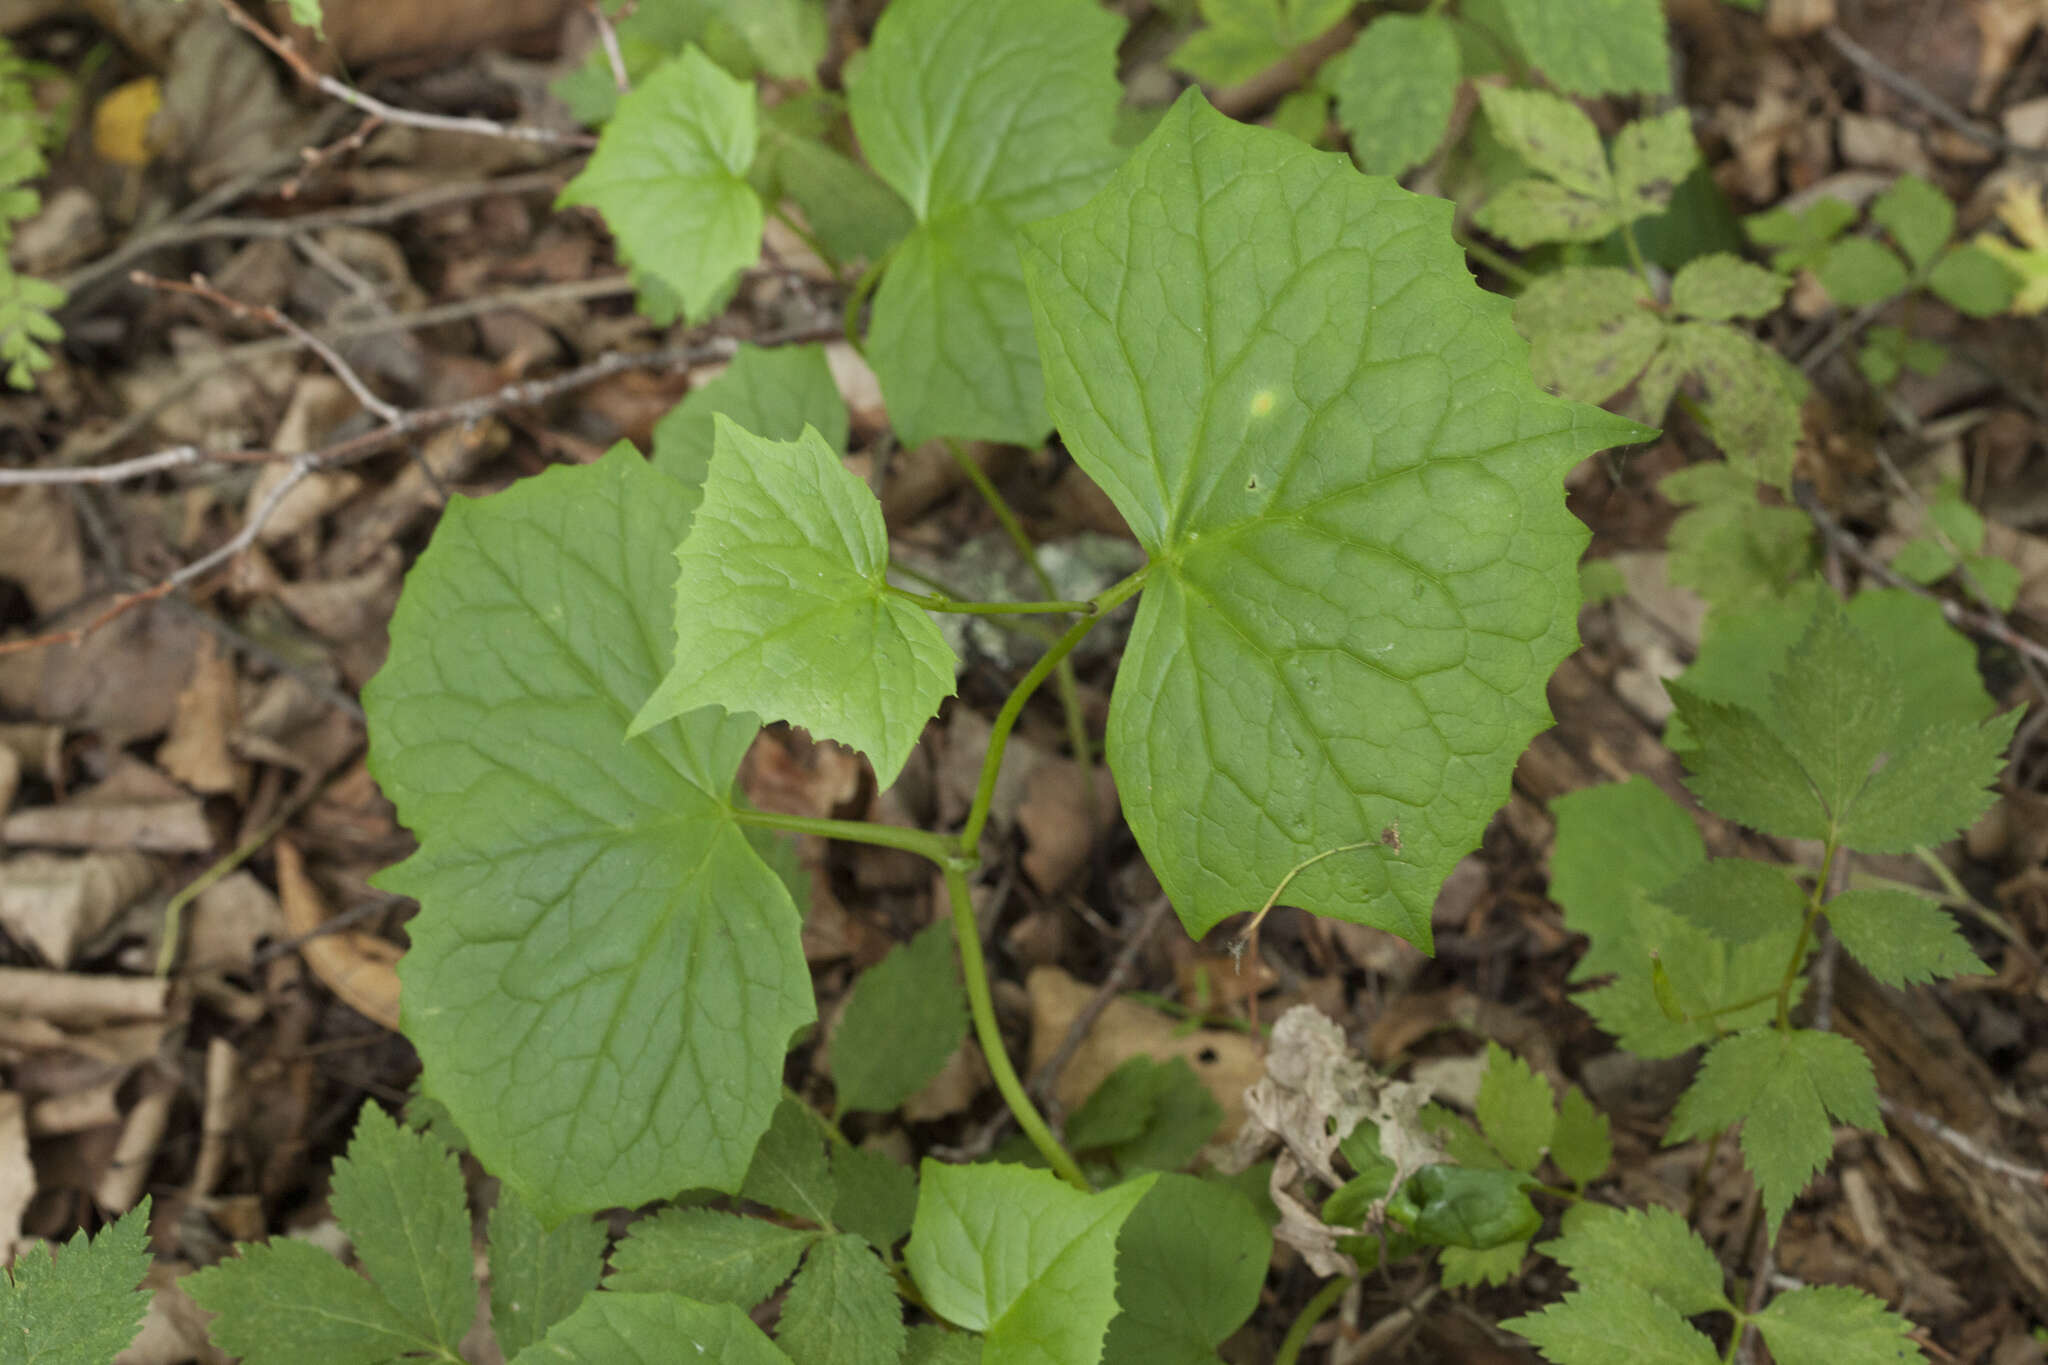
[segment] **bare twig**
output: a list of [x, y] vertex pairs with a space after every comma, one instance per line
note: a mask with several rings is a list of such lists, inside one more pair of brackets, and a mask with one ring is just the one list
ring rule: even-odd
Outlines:
[[582, 147], [594, 147], [596, 139], [589, 134], [564, 132], [528, 125], [511, 125], [480, 117], [443, 115], [404, 109], [377, 99], [315, 69], [291, 44], [277, 37], [229, 0], [217, 0], [218, 7], [231, 22], [249, 34], [289, 66], [301, 81], [346, 104], [394, 124], [434, 130], [465, 133], [533, 143]]
[[52, 468], [0, 469], [0, 486], [110, 484], [141, 478], [157, 472], [193, 465], [217, 457], [198, 446], [183, 445], [126, 460], [100, 465]]
[[1823, 37], [1836, 52], [1868, 76], [1976, 144], [2001, 153], [2028, 159], [2048, 159], [2048, 149], [2017, 143], [2000, 134], [1983, 129], [1922, 84], [1888, 65], [1836, 26], [1831, 24], [1823, 32]]
[[1171, 909], [1171, 901], [1161, 893], [1146, 909], [1138, 925], [1130, 934], [1094, 995], [1071, 1022], [1059, 1047], [1032, 1075], [1027, 1089], [1042, 1104], [1047, 1103], [1047, 1095], [1096, 1022], [1123, 988], [1146, 944]]
[[144, 287], [201, 298], [236, 316], [262, 322], [294, 338], [317, 355], [365, 408], [387, 424], [399, 422], [404, 414], [400, 408], [377, 395], [333, 346], [275, 307], [245, 303], [216, 289], [201, 275], [195, 273], [188, 282], [172, 281], [137, 271], [130, 275], [131, 282]]
[[602, 0], [586, 0], [586, 9], [595, 28], [618, 92], [624, 94], [630, 92], [631, 84], [615, 27], [604, 11]]
[[1933, 1116], [1880, 1096], [1879, 1103], [1883, 1112], [1893, 1119], [1908, 1122], [1933, 1136], [1974, 1162], [1996, 1173], [2044, 1188], [2048, 1188], [2048, 1171], [2022, 1164], [1988, 1150], [1979, 1143]]
[[295, 199], [302, 189], [304, 182], [329, 161], [359, 150], [375, 132], [385, 126], [385, 119], [373, 115], [363, 120], [352, 132], [323, 147], [309, 147], [301, 149], [302, 168], [279, 188], [279, 197], [288, 200]]

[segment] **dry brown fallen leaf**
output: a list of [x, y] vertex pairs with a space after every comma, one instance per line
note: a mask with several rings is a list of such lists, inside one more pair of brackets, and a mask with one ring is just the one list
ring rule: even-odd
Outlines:
[[0, 924], [14, 940], [29, 945], [52, 967], [69, 967], [79, 947], [99, 933], [122, 911], [155, 886], [159, 875], [156, 861], [136, 851], [97, 852], [80, 856], [29, 852], [0, 861]]
[[204, 794], [222, 794], [240, 791], [246, 775], [231, 753], [230, 739], [240, 723], [237, 672], [233, 659], [226, 657], [210, 636], [201, 647], [190, 680], [178, 694], [175, 713], [167, 737], [156, 753], [156, 763], [191, 790]]
[[296, 936], [312, 935], [299, 949], [307, 964], [335, 995], [370, 1020], [395, 1033], [399, 1028], [400, 985], [395, 966], [403, 951], [385, 939], [358, 931], [317, 934], [330, 915], [318, 890], [306, 872], [303, 856], [290, 840], [280, 837], [275, 843], [280, 898], [288, 929]]
[[19, 585], [37, 616], [52, 614], [78, 600], [85, 592], [86, 582], [82, 544], [75, 513], [65, 490], [55, 486], [31, 486], [0, 489], [0, 576]]
[[[1145, 1055], [1161, 1061], [1177, 1057], [1186, 1061], [1225, 1112], [1217, 1133], [1225, 1141], [1236, 1133], [1245, 1116], [1245, 1092], [1264, 1072], [1259, 1046], [1248, 1036], [1231, 1030], [1202, 1029], [1180, 1034], [1178, 1021], [1126, 998], [1109, 1002], [1061, 1072], [1054, 1089], [1058, 1101], [1069, 1113], [1076, 1109], [1114, 1069], [1132, 1056]], [[1096, 990], [1056, 967], [1046, 966], [1032, 971], [1025, 982], [1031, 1005], [1032, 1025], [1029, 1072], [1035, 1072], [1059, 1049], [1071, 1024], [1092, 999]]]
[[22, 1219], [37, 1190], [36, 1174], [30, 1159], [25, 1105], [19, 1093], [0, 1091], [0, 1262], [11, 1262], [16, 1245], [20, 1241]]

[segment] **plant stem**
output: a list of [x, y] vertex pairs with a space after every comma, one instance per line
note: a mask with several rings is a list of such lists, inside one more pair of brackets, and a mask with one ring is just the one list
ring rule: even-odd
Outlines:
[[1525, 288], [1535, 280], [1535, 274], [1479, 241], [1468, 236], [1459, 240], [1459, 244], [1467, 254], [1506, 279], [1518, 288]]
[[1624, 223], [1619, 230], [1626, 251], [1633, 267], [1654, 298], [1657, 292], [1646, 262], [1636, 238], [1632, 224]]
[[1029, 602], [983, 602], [915, 592], [885, 584], [888, 592], [932, 611], [978, 615], [1080, 613], [1093, 614], [1092, 603], [1084, 601], [1056, 600]]
[[1009, 1060], [994, 1012], [992, 996], [967, 880], [968, 862], [957, 859], [944, 864], [944, 874], [974, 1029], [994, 1082], [1018, 1124], [1054, 1172], [1084, 1193], [1094, 1189], [1072, 1156], [1064, 1149], [1033, 1103]]
[[922, 856], [942, 866], [954, 861], [957, 855], [954, 841], [946, 836], [922, 830], [865, 822], [793, 815], [736, 806], [732, 812], [736, 823], [800, 834], [813, 834], [826, 838], [888, 847]]
[[1027, 701], [1046, 677], [1058, 667], [1098, 621], [1141, 588], [1150, 570], [1149, 564], [1091, 600], [1095, 612], [1073, 623], [1026, 674], [1007, 698], [993, 725], [975, 795], [957, 844], [959, 855], [970, 860], [977, 858], [979, 842], [989, 816], [1002, 756], [1010, 735]]
[[781, 205], [772, 209], [772, 215], [786, 227], [830, 269], [837, 273], [841, 267], [833, 255], [809, 229], [796, 221]]
[[[950, 584], [930, 574], [895, 559], [890, 559], [888, 573], [920, 583], [941, 597], [958, 601], [964, 601]], [[1059, 633], [1043, 622], [1026, 619], [1014, 619], [998, 616], [989, 619], [990, 624], [1001, 630], [1028, 636], [1048, 646], [1057, 640]]]
[[1820, 913], [1838, 847], [1835, 836], [1831, 827], [1819, 870], [1816, 876], [1800, 932], [1777, 992], [1777, 1008], [1776, 1027], [1782, 1032], [1790, 1030], [1789, 1006], [1792, 989], [1797, 980]]
[[[956, 439], [945, 439], [950, 454], [993, 513], [1048, 598], [1057, 597], [1057, 589], [1038, 559], [1036, 548], [1020, 518], [985, 471]], [[1086, 826], [1095, 830], [1095, 786], [1091, 769], [1091, 747], [1073, 666], [1062, 659], [1057, 670], [1056, 683], [1067, 726], [1070, 746], [1081, 772]]]
[[1339, 1276], [1327, 1282], [1305, 1305], [1285, 1336], [1274, 1358], [1274, 1365], [1295, 1365], [1310, 1333], [1337, 1303], [1354, 1281]]
[[882, 259], [872, 263], [858, 278], [846, 302], [844, 316], [844, 338], [856, 353], [865, 357], [864, 341], [859, 332], [859, 318], [864, 306], [876, 287], [884, 269], [894, 249]]

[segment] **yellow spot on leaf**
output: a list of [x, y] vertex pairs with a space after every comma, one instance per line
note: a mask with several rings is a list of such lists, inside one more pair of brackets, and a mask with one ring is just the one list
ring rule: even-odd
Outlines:
[[1264, 417], [1271, 413], [1275, 405], [1275, 394], [1269, 389], [1258, 391], [1251, 400], [1250, 407], [1251, 415], [1255, 417]]

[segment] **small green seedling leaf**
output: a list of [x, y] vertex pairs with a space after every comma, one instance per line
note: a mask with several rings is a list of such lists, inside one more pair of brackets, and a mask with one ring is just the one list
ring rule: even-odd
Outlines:
[[[1026, 265], [1059, 429], [1078, 462], [1109, 494], [1151, 556], [1149, 576], [1112, 701], [1108, 750], [1130, 824], [1191, 934], [1283, 893], [1289, 903], [1426, 942], [1437, 886], [1477, 838], [1507, 778], [1508, 757], [1543, 721], [1542, 682], [1574, 636], [1574, 568], [1583, 536], [1559, 501], [1556, 474], [1592, 449], [1639, 437], [1643, 428], [1537, 392], [1501, 301], [1476, 289], [1449, 234], [1449, 207], [1369, 178], [1280, 134], [1231, 122], [1189, 91], [1095, 202], [1027, 231]], [[1293, 226], [1287, 250], [1269, 259], [1240, 250], [1247, 231], [1279, 217]]]
[[1332, 99], [1329, 92], [1314, 87], [1294, 91], [1283, 97], [1267, 120], [1267, 126], [1285, 132], [1311, 146], [1320, 145], [1324, 139], [1331, 119]]
[[1533, 1180], [1520, 1172], [1449, 1165], [1426, 1166], [1399, 1187], [1388, 1207], [1389, 1216], [1402, 1223], [1425, 1244], [1462, 1247], [1474, 1251], [1524, 1243], [1540, 1228], [1542, 1217], [1525, 1192]]
[[[148, 1235], [150, 1202], [147, 1198], [93, 1238], [79, 1230], [59, 1253], [46, 1244], [31, 1245], [21, 1252], [11, 1270], [0, 1270], [0, 1359], [14, 1365], [101, 1365], [125, 1351], [136, 1339], [152, 1295], [138, 1288], [149, 1268]], [[196, 1276], [182, 1281], [189, 1290]]]
[[1778, 1365], [1891, 1365], [1925, 1361], [1925, 1355], [1910, 1338], [1915, 1329], [1910, 1321], [1885, 1309], [1881, 1301], [1852, 1287], [1831, 1285], [1809, 1287], [1778, 1295], [1753, 1319]]
[[1671, 89], [1664, 15], [1658, 0], [1588, 0], [1563, 8], [1548, 0], [1501, 0], [1515, 37], [1530, 60], [1561, 90], [1580, 95], [1623, 93], [1663, 94]]
[[326, 1251], [302, 1241], [282, 1238], [242, 1247], [234, 1258], [187, 1276], [181, 1283], [196, 1304], [215, 1316], [208, 1329], [212, 1344], [250, 1365], [290, 1365], [315, 1360], [343, 1365], [374, 1365], [435, 1348], [418, 1338], [378, 1289]]
[[1475, 1103], [1475, 1113], [1483, 1134], [1512, 1170], [1532, 1173], [1552, 1140], [1556, 1119], [1555, 1099], [1548, 1080], [1532, 1071], [1525, 1061], [1489, 1041], [1484, 1070]]
[[634, 719], [628, 736], [710, 705], [804, 725], [817, 736], [840, 740], [869, 754], [881, 786], [892, 784], [942, 699], [953, 692], [956, 658], [926, 611], [889, 589], [887, 535], [879, 502], [812, 428], [794, 443], [763, 439], [718, 416], [715, 452], [694, 524], [674, 554], [680, 569], [673, 598], [676, 648], [673, 667]]
[[647, 1202], [696, 1185], [735, 1190], [781, 1094], [782, 1059], [791, 1035], [816, 1014], [796, 909], [783, 882], [763, 863], [731, 816], [730, 783], [758, 723], [707, 709], [622, 744], [627, 723], [673, 658], [673, 550], [688, 525], [687, 493], [624, 446], [591, 466], [556, 468], [482, 501], [454, 500], [412, 573], [392, 623], [390, 660], [365, 689], [373, 774], [420, 840], [420, 851], [377, 882], [422, 902], [403, 964], [407, 1033], [425, 1061], [425, 1091], [445, 1105], [487, 1167], [517, 1188], [543, 1224], [596, 1209]]
[[801, 1101], [786, 1096], [776, 1109], [771, 1126], [761, 1140], [739, 1191], [746, 1198], [823, 1226], [829, 1226], [836, 1195], [824, 1138], [817, 1120]]
[[1531, 368], [1539, 384], [1563, 397], [1590, 403], [1603, 403], [1633, 383], [1665, 341], [1666, 327], [1639, 275], [1632, 271], [1609, 267], [1572, 267], [1544, 274], [1531, 284], [1514, 303], [1515, 326], [1531, 341]]
[[1272, 1236], [1256, 1209], [1232, 1186], [1183, 1174], [1161, 1175], [1118, 1231], [1115, 1276], [1120, 1311], [1109, 1326], [1102, 1359], [1111, 1362], [1213, 1362], [1219, 1343], [1244, 1324], [1256, 1307], [1272, 1254]]
[[840, 1147], [833, 1156], [832, 1173], [837, 1192], [832, 1208], [832, 1220], [841, 1228], [861, 1235], [879, 1250], [887, 1251], [911, 1231], [917, 1197], [916, 1176], [909, 1168], [881, 1152], [858, 1147]]
[[1613, 1163], [1609, 1116], [1595, 1108], [1578, 1086], [1569, 1086], [1560, 1105], [1551, 1143], [1551, 1159], [1574, 1185], [1583, 1188], [1602, 1176]]
[[794, 1272], [804, 1252], [821, 1234], [787, 1227], [764, 1220], [706, 1209], [670, 1207], [632, 1224], [612, 1254], [613, 1271], [606, 1282], [606, 1292], [678, 1293], [695, 1300], [749, 1309], [768, 1298]]
[[600, 211], [629, 263], [676, 293], [688, 318], [703, 319], [732, 276], [755, 263], [760, 253], [764, 208], [747, 178], [756, 147], [755, 99], [751, 84], [728, 75], [694, 45], [647, 76], [634, 90], [623, 96], [586, 168], [564, 188], [557, 206], [587, 205]]
[[1954, 204], [1937, 187], [1916, 175], [1904, 175], [1871, 205], [1871, 220], [1888, 231], [1917, 275], [1926, 271], [1952, 236], [1957, 218]]
[[1449, 1245], [1440, 1249], [1438, 1256], [1441, 1284], [1448, 1289], [1506, 1283], [1518, 1277], [1529, 1252], [1529, 1239], [1478, 1250]]
[[1815, 268], [1825, 259], [1831, 246], [1856, 219], [1858, 210], [1840, 199], [1822, 197], [1798, 212], [1778, 209], [1752, 215], [1742, 221], [1749, 239], [1761, 246], [1773, 248], [1770, 265], [1780, 273]]
[[[1703, 464], [1668, 475], [1658, 490], [1676, 504], [1694, 505], [1677, 520], [1670, 533], [1667, 571], [1673, 583], [1690, 587], [1715, 606], [1708, 624], [1743, 619], [1747, 613], [1765, 610], [1788, 595], [1796, 583], [1806, 580], [1816, 560], [1813, 524], [1798, 508], [1764, 505], [1754, 493], [1759, 470], [1752, 463]], [[1792, 430], [1796, 441], [1797, 414], [1794, 410]]]
[[1739, 858], [1722, 858], [1703, 863], [1657, 893], [1658, 902], [1715, 937], [1731, 944], [1744, 944], [1799, 928], [1804, 914], [1806, 894], [1784, 870], [1776, 866]]
[[741, 344], [730, 366], [715, 378], [692, 391], [654, 426], [652, 463], [700, 496], [715, 447], [715, 416], [722, 414], [753, 435], [772, 441], [798, 441], [806, 427], [815, 428], [835, 453], [845, 453], [850, 417], [825, 358], [824, 347], [815, 344], [767, 349]]
[[1727, 253], [1715, 253], [1692, 260], [1677, 272], [1672, 281], [1671, 305], [1678, 313], [1706, 321], [1724, 321], [1741, 318], [1761, 318], [1777, 308], [1791, 283], [1788, 278]]
[[841, 1111], [891, 1111], [926, 1085], [938, 1073], [966, 1035], [968, 1015], [954, 955], [951, 923], [943, 920], [922, 931], [912, 942], [898, 946], [857, 979], [831, 1041], [830, 1066]]
[[1158, 1177], [1148, 1176], [1097, 1194], [1082, 1194], [1049, 1173], [1006, 1165], [947, 1166], [927, 1159], [922, 1165], [916, 1222], [903, 1261], [930, 1310], [950, 1323], [985, 1334], [983, 1358], [987, 1365], [1088, 1365], [1101, 1359], [1105, 1332], [1117, 1311], [1115, 1264], [1119, 1231]]
[[1928, 286], [1935, 295], [1968, 316], [1982, 318], [1994, 316], [2017, 308], [2015, 295], [2020, 285], [2019, 278], [2003, 259], [1975, 244], [1962, 244], [1942, 256], [1929, 275]]
[[1686, 757], [1692, 770], [1686, 785], [1713, 811], [1762, 831], [1783, 837], [1825, 839], [1830, 833], [1829, 813], [1796, 758], [1762, 717], [1744, 708], [1719, 704], [1692, 696], [1680, 684], [1666, 685], [1698, 747]]
[[1825, 904], [1829, 925], [1844, 946], [1874, 978], [1888, 985], [1899, 986], [1957, 976], [1989, 974], [1989, 970], [1964, 941], [1952, 917], [1931, 899], [1903, 891], [1879, 888], [1845, 891]]
[[1186, 1167], [1215, 1133], [1224, 1116], [1218, 1103], [1184, 1059], [1174, 1058], [1162, 1063], [1138, 1054], [1124, 1061], [1103, 1081], [1068, 1121], [1065, 1138], [1075, 1151], [1101, 1152], [1125, 1175], [1145, 1170], [1176, 1171]]
[[489, 1218], [489, 1255], [492, 1331], [504, 1357], [511, 1360], [574, 1310], [588, 1292], [596, 1288], [603, 1267], [608, 1235], [606, 1225], [589, 1217], [570, 1218], [551, 1230], [545, 1229], [512, 1186], [501, 1186], [498, 1201]]
[[1172, 66], [1211, 86], [1232, 86], [1251, 79], [1340, 21], [1351, 7], [1349, 0], [1197, 0], [1204, 25], [1173, 54]]
[[1712, 1342], [1663, 1301], [1629, 1289], [1602, 1286], [1570, 1292], [1541, 1312], [1507, 1320], [1500, 1325], [1532, 1342], [1553, 1365], [1609, 1365], [1625, 1359], [1635, 1365], [1718, 1365], [1721, 1359]]
[[849, 78], [849, 110], [860, 144], [875, 172], [908, 203], [918, 225], [898, 247], [875, 295], [867, 347], [899, 437], [907, 447], [943, 435], [1035, 444], [1050, 430], [1029, 310], [1019, 271], [1015, 233], [1019, 225], [1071, 207], [1096, 189], [1122, 155], [1110, 137], [1122, 91], [1116, 72], [1116, 49], [1123, 22], [1093, 0], [899, 0], [883, 13], [859, 68]]
[[1581, 1286], [1626, 1289], [1655, 1297], [1683, 1317], [1734, 1309], [1724, 1290], [1724, 1273], [1713, 1253], [1677, 1212], [1659, 1208], [1621, 1210], [1598, 1204], [1580, 1204], [1567, 1215], [1561, 1236], [1537, 1248], [1566, 1267]]
[[1384, 14], [1374, 20], [1351, 46], [1325, 67], [1318, 78], [1336, 97], [1337, 115], [1360, 165], [1368, 172], [1401, 175], [1427, 159], [1443, 139], [1454, 106], [1461, 77], [1456, 38], [1450, 21], [1438, 13], [1420, 15]]
[[1866, 237], [1847, 237], [1833, 244], [1814, 268], [1815, 275], [1834, 303], [1846, 307], [1858, 307], [1884, 301], [1903, 293], [1909, 284], [1907, 269], [1894, 252], [1880, 243]]
[[742, 1310], [729, 1304], [704, 1304], [674, 1293], [606, 1292], [588, 1295], [576, 1312], [556, 1325], [530, 1352], [538, 1359], [567, 1362], [571, 1365], [672, 1365], [676, 1361], [715, 1361], [722, 1365], [793, 1365]]
[[889, 1271], [863, 1238], [845, 1233], [822, 1239], [811, 1248], [784, 1301], [775, 1335], [778, 1343], [793, 1360], [809, 1365], [897, 1365], [907, 1343], [902, 1304]]
[[1741, 1148], [1762, 1196], [1770, 1237], [1774, 1239], [1786, 1211], [1814, 1173], [1826, 1163], [1832, 1151], [1832, 1119], [1881, 1134], [1884, 1130], [1871, 1063], [1861, 1048], [1841, 1035], [1804, 1029], [1785, 1031], [1762, 1027], [1725, 1038], [1709, 1050], [1694, 1081], [1675, 1109], [1667, 1143], [1705, 1137], [1742, 1122]]
[[[758, 178], [765, 162], [780, 192], [795, 202], [819, 243], [841, 265], [860, 261], [879, 262], [915, 227], [915, 221], [903, 199], [865, 166], [813, 136], [765, 138], [753, 172]], [[772, 120], [772, 110], [763, 115]]]
[[1858, 369], [1875, 388], [1886, 388], [1906, 369], [1930, 377], [1940, 371], [1948, 361], [1948, 349], [1939, 343], [1916, 337], [1896, 326], [1878, 325], [1867, 329], [1857, 355]]
[[1684, 322], [1671, 327], [1658, 363], [1670, 367], [1671, 377], [1653, 383], [1660, 364], [1654, 364], [1642, 384], [1669, 394], [1681, 380], [1689, 379], [1701, 389], [1701, 418], [1710, 437], [1737, 467], [1746, 471], [1756, 481], [1782, 487], [1788, 485], [1802, 432], [1800, 410], [1808, 388], [1802, 375], [1772, 348], [1734, 327], [1716, 323]]

